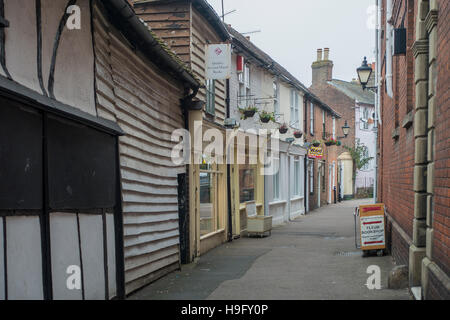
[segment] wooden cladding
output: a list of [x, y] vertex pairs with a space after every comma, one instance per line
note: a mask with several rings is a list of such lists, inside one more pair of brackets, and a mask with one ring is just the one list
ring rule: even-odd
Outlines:
[[185, 95], [182, 84], [172, 79], [151, 62], [137, 55], [94, 5], [94, 38], [96, 58], [96, 87], [99, 116], [116, 121], [125, 132], [125, 136], [120, 138], [119, 147], [124, 221], [124, 247], [126, 292], [129, 293], [144, 286], [159, 277], [179, 267], [178, 181], [178, 174], [185, 173], [185, 166], [175, 166], [171, 159], [171, 151], [176, 144], [170, 140], [173, 130], [184, 128], [184, 119], [179, 100]]

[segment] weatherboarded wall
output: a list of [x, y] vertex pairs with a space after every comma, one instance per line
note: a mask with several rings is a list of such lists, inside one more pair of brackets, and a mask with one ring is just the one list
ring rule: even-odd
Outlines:
[[185, 166], [175, 166], [171, 160], [171, 151], [175, 144], [171, 140], [171, 133], [175, 130], [184, 127], [184, 120], [179, 101], [184, 93], [182, 85], [169, 77], [155, 65], [136, 54], [127, 44], [96, 7], [94, 7], [93, 22], [96, 59], [96, 85], [99, 116], [116, 121], [127, 134], [120, 139], [119, 145], [124, 221], [124, 243], [126, 292], [129, 293], [149, 283], [179, 267], [179, 236], [177, 186], [177, 175], [185, 172]]

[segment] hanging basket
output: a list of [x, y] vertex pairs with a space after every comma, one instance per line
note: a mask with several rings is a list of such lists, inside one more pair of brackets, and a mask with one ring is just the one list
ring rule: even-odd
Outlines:
[[271, 118], [267, 116], [268, 117], [260, 117], [260, 121], [263, 123], [267, 123], [270, 122]]
[[313, 141], [312, 144], [314, 147], [318, 147], [322, 144], [318, 141]]
[[279, 128], [279, 132], [282, 134], [286, 134], [288, 131], [289, 130], [287, 126], [282, 126]]
[[297, 132], [294, 132], [294, 136], [296, 139], [300, 139], [303, 135], [303, 132], [299, 131], [295, 131]]
[[247, 118], [251, 118], [255, 115], [256, 111], [254, 110], [246, 110], [243, 112], [245, 117]]

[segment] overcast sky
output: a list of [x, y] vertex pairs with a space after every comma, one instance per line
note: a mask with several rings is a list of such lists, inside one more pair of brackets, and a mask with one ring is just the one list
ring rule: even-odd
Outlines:
[[[374, 15], [370, 14], [374, 11], [375, 0], [224, 0], [225, 12], [236, 9], [237, 11], [226, 16], [224, 21], [241, 33], [261, 30], [260, 33], [249, 34], [251, 41], [268, 54], [306, 85], [311, 86], [311, 63], [316, 60], [318, 48], [330, 48], [330, 58], [334, 63], [333, 78], [350, 81], [352, 78], [356, 78], [356, 68], [360, 66], [364, 56], [368, 57], [369, 62], [374, 61], [375, 37], [374, 31], [369, 27]], [[221, 0], [207, 0], [221, 16], [222, 13]]]

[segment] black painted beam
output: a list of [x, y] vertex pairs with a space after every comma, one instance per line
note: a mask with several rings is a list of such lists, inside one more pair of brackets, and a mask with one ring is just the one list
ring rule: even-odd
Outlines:
[[10, 22], [2, 17], [0, 17], [0, 27], [3, 28], [8, 28], [10, 24], [8, 23]]

